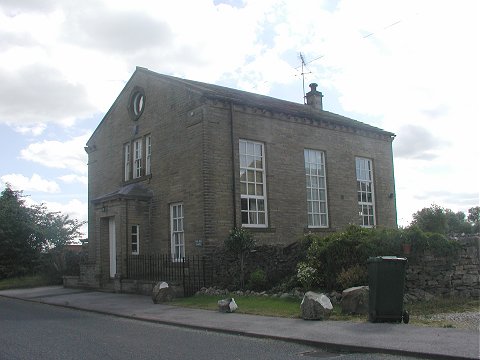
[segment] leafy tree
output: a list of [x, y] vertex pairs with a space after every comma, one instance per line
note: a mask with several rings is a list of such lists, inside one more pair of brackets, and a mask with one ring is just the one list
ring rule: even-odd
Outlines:
[[244, 289], [245, 281], [244, 271], [245, 265], [245, 259], [247, 255], [255, 246], [255, 241], [251, 233], [245, 229], [241, 228], [235, 228], [231, 230], [228, 238], [224, 242], [226, 249], [237, 257], [240, 263], [240, 285], [242, 289]]
[[445, 209], [433, 203], [430, 208], [425, 208], [413, 214], [413, 220], [410, 226], [418, 226], [422, 230], [428, 232], [444, 234], [448, 233], [448, 224]]
[[34, 216], [32, 210], [25, 206], [25, 203], [20, 192], [13, 191], [8, 185], [0, 195], [0, 278], [8, 277], [16, 275], [22, 275], [26, 273], [32, 272], [38, 254], [41, 250], [43, 245], [38, 236], [34, 223]]
[[467, 221], [473, 225], [473, 232], [477, 233], [480, 232], [480, 206], [475, 206], [477, 207], [473, 207], [468, 210], [468, 216]]
[[29, 207], [25, 203], [24, 196], [21, 191], [13, 191], [8, 184], [0, 195], [0, 278], [25, 275], [34, 271], [45, 265], [44, 261], [52, 261], [59, 253], [64, 245], [81, 236], [80, 227], [84, 224], [57, 212], [49, 212], [43, 204]]
[[474, 227], [471, 222], [467, 221], [467, 218], [464, 212], [453, 212], [452, 210], [433, 204], [431, 207], [420, 210], [413, 214], [413, 220], [410, 226], [418, 226], [422, 231], [442, 234], [461, 233], [470, 233], [474, 232]]

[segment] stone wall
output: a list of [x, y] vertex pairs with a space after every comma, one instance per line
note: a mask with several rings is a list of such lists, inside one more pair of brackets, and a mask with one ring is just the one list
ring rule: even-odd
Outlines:
[[[417, 253], [408, 258], [406, 273], [406, 285], [405, 292], [407, 300], [428, 300], [434, 297], [443, 296], [458, 296], [472, 298], [478, 298], [480, 294], [480, 264], [479, 255], [480, 235], [471, 235], [455, 238], [461, 245], [459, 250], [453, 253], [441, 256], [428, 251]], [[248, 284], [249, 274], [257, 269], [261, 269], [266, 272], [268, 285], [275, 284], [296, 273], [296, 264], [304, 259], [305, 251], [298, 242], [285, 247], [277, 246], [260, 246], [247, 256], [245, 264], [245, 283]], [[215, 253], [213, 262], [214, 270], [213, 285], [225, 288], [230, 285], [238, 285], [239, 268], [237, 260], [223, 249], [218, 249]]]
[[480, 295], [480, 264], [479, 257], [480, 235], [471, 235], [455, 238], [462, 246], [457, 252], [441, 256], [433, 254], [430, 250], [417, 255], [408, 262], [406, 273], [406, 296], [412, 300], [421, 299], [427, 299], [437, 296], [456, 296], [478, 298]]
[[[267, 286], [274, 285], [288, 277], [295, 274], [297, 263], [303, 259], [305, 255], [305, 251], [300, 243], [297, 242], [285, 247], [272, 245], [264, 245], [256, 247], [254, 251], [248, 254], [245, 260], [245, 284], [247, 284], [249, 279], [249, 274], [258, 269], [262, 270], [266, 273], [267, 279]], [[219, 286], [224, 288], [234, 284], [237, 289], [240, 269], [236, 258], [230, 254], [226, 252], [224, 248], [218, 248], [214, 254], [213, 259], [213, 285]]]

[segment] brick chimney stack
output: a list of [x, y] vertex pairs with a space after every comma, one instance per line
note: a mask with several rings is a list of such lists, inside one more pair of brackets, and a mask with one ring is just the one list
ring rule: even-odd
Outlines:
[[314, 83], [309, 84], [311, 90], [306, 94], [306, 101], [307, 105], [311, 106], [316, 109], [319, 110], [323, 110], [323, 105], [322, 101], [323, 95], [322, 93], [316, 90], [318, 84]]

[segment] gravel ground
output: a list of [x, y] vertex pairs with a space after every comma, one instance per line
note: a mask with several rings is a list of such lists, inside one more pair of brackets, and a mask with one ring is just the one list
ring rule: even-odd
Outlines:
[[462, 313], [443, 313], [427, 316], [418, 316], [417, 319], [423, 319], [443, 321], [451, 323], [456, 328], [462, 329], [466, 329], [480, 331], [480, 312], [464, 312]]

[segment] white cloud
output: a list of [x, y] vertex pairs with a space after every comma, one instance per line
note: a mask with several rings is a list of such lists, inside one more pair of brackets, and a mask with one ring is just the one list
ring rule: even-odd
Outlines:
[[14, 128], [15, 131], [20, 133], [24, 135], [28, 135], [39, 136], [43, 133], [47, 126], [45, 124], [41, 123], [36, 123], [38, 124], [27, 126], [29, 125], [15, 125]]
[[10, 184], [13, 189], [21, 191], [32, 191], [50, 193], [56, 193], [60, 192], [60, 187], [55, 181], [51, 181], [44, 179], [38, 174], [34, 174], [29, 178], [21, 174], [8, 174], [0, 177], [1, 181], [5, 184]]
[[27, 148], [21, 150], [21, 158], [27, 160], [42, 164], [47, 167], [52, 168], [68, 169], [78, 174], [86, 174], [87, 170], [87, 156], [84, 150], [84, 147], [90, 135], [91, 134], [84, 134], [64, 142], [43, 140], [45, 141], [30, 144]]
[[88, 181], [88, 177], [86, 176], [81, 176], [74, 174], [70, 174], [62, 176], [61, 176], [58, 178], [66, 183], [70, 183], [69, 184], [77, 182], [83, 184], [83, 185], [87, 185]]
[[16, 125], [24, 124], [28, 125], [37, 123], [54, 122], [61, 124], [72, 124], [76, 118], [93, 114], [93, 107], [89, 104], [85, 86], [69, 83], [59, 71], [48, 66], [38, 64], [19, 69], [15, 72], [7, 71], [0, 69], [0, 96], [2, 100], [0, 107], [0, 122]]
[[448, 146], [448, 141], [436, 138], [425, 128], [414, 125], [404, 125], [397, 131], [397, 139], [394, 143], [394, 153], [397, 158], [406, 158], [424, 160], [431, 160], [439, 156], [436, 149]]
[[48, 209], [53, 212], [59, 212], [63, 214], [68, 214], [71, 218], [76, 219], [80, 221], [86, 221], [88, 217], [88, 208], [87, 204], [77, 199], [72, 199], [67, 203], [63, 203], [48, 201], [43, 202]]

